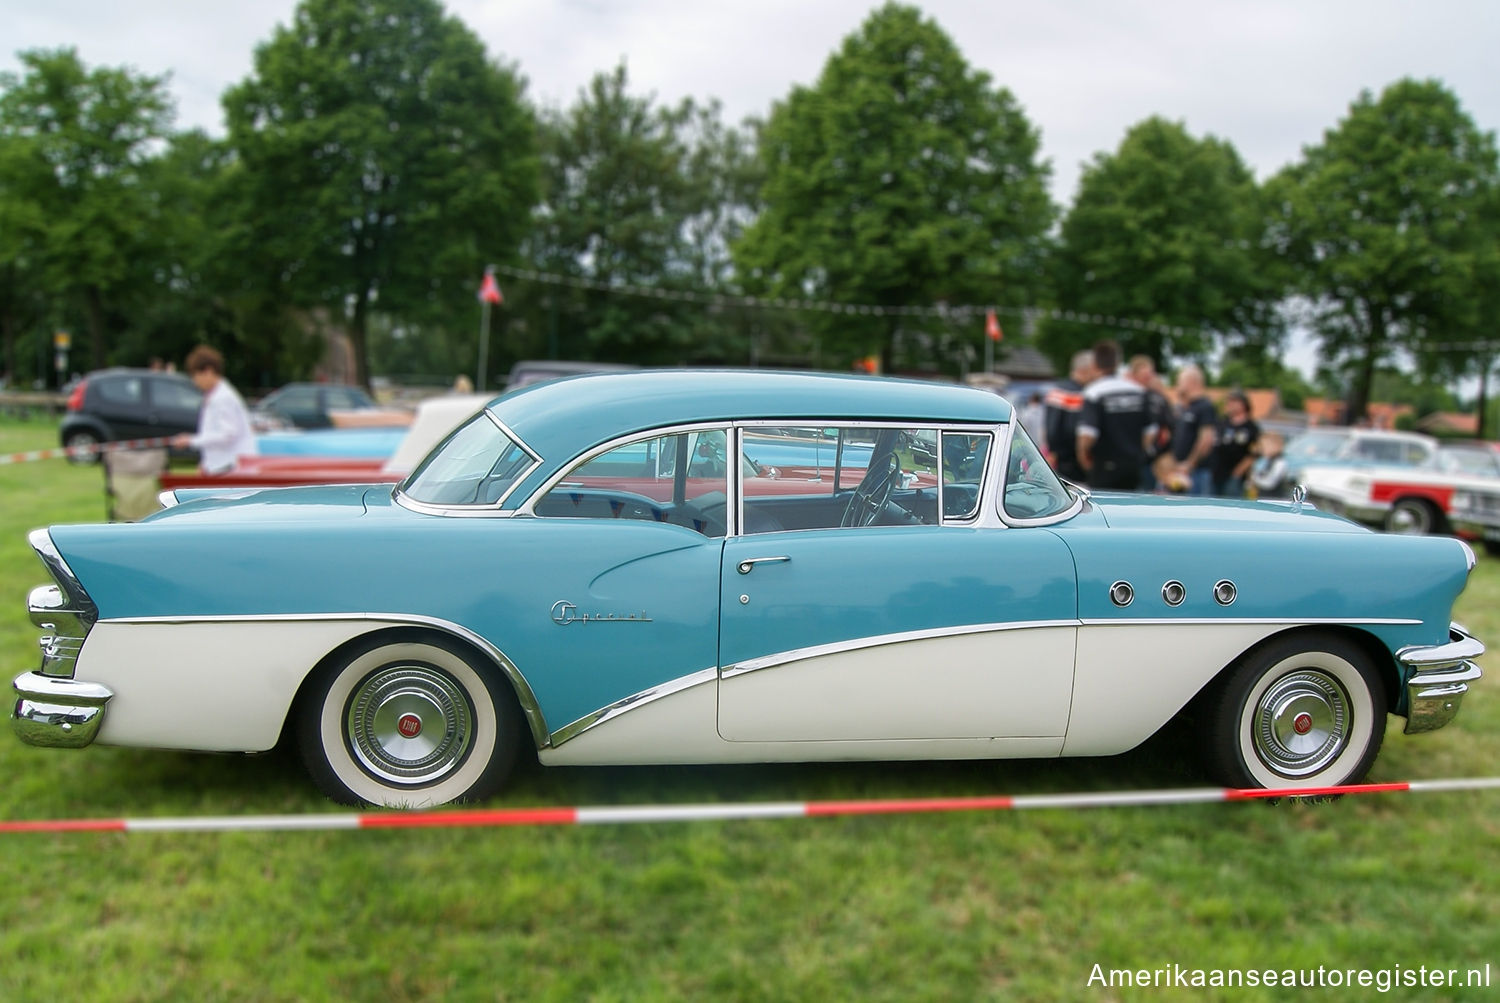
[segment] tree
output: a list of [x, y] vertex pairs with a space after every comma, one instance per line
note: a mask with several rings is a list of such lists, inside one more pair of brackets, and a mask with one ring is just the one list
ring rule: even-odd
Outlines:
[[256, 49], [254, 74], [224, 95], [231, 145], [241, 164], [248, 219], [256, 241], [277, 264], [277, 275], [296, 304], [347, 316], [358, 380], [369, 382], [368, 332], [371, 313], [377, 309], [401, 321], [470, 326], [475, 315], [473, 294], [485, 263], [510, 259], [526, 230], [537, 183], [533, 116], [523, 100], [524, 84], [512, 68], [490, 62], [478, 37], [432, 0], [301, 0], [292, 20]]
[[147, 237], [141, 223], [148, 210], [140, 175], [167, 132], [173, 113], [164, 78], [139, 75], [124, 68], [86, 68], [73, 49], [27, 51], [19, 54], [25, 75], [0, 74], [0, 142], [8, 151], [0, 161], [0, 199], [30, 201], [30, 215], [0, 257], [38, 269], [51, 289], [78, 299], [85, 310], [94, 367], [103, 367], [109, 355], [108, 313]]
[[1404, 79], [1387, 87], [1377, 99], [1363, 92], [1336, 127], [1325, 132], [1322, 144], [1305, 148], [1302, 161], [1283, 171], [1269, 186], [1276, 212], [1276, 244], [1301, 273], [1301, 290], [1309, 302], [1307, 318], [1328, 360], [1350, 372], [1349, 413], [1355, 419], [1365, 414], [1376, 369], [1405, 348], [1422, 359], [1424, 344], [1472, 327], [1478, 250], [1494, 236], [1476, 224], [1498, 181], [1494, 137], [1477, 129], [1454, 95], [1437, 82]]
[[[630, 94], [627, 68], [622, 64], [610, 72], [596, 74], [571, 107], [542, 115], [541, 135], [544, 192], [524, 254], [538, 268], [607, 287], [624, 285], [670, 292], [723, 288], [731, 278], [728, 245], [743, 224], [752, 190], [748, 145], [741, 131], [723, 126], [717, 104], [699, 105], [689, 99], [670, 107], [657, 105], [652, 96]], [[545, 331], [546, 353], [586, 358], [668, 363], [724, 356], [727, 335], [724, 320], [695, 304], [596, 289], [522, 283], [514, 300], [525, 305], [527, 331], [539, 354]]]
[[[1220, 332], [1243, 353], [1264, 357], [1285, 333], [1276, 307], [1286, 291], [1272, 255], [1263, 245], [1266, 227], [1262, 201], [1252, 176], [1231, 144], [1213, 137], [1193, 138], [1182, 123], [1151, 117], [1130, 128], [1115, 154], [1098, 154], [1082, 176], [1075, 202], [1063, 222], [1053, 270], [1055, 299], [1062, 309], [1145, 322], [1152, 327], [1134, 325], [1112, 332], [1127, 354], [1141, 352], [1164, 363], [1169, 355], [1202, 357], [1212, 348], [1210, 332]], [[1064, 367], [1072, 353], [1101, 337], [1100, 327], [1051, 319], [1044, 330], [1049, 353]]]
[[[1008, 90], [992, 86], [987, 74], [970, 69], [950, 37], [915, 8], [890, 3], [875, 11], [826, 63], [815, 87], [797, 87], [774, 108], [760, 137], [764, 209], [735, 246], [735, 262], [746, 288], [779, 297], [809, 298], [893, 308], [951, 303], [1028, 304], [1039, 290], [1047, 232], [1055, 213], [1046, 190], [1049, 168], [1038, 161], [1039, 137]], [[817, 313], [806, 320], [825, 345], [850, 357], [878, 351], [888, 369], [894, 361], [902, 323], [897, 313], [857, 322]]]

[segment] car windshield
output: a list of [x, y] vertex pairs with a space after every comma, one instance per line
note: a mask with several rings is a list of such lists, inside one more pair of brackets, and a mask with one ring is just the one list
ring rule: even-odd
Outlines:
[[1309, 433], [1296, 438], [1286, 449], [1286, 455], [1295, 458], [1332, 458], [1350, 438], [1344, 433]]
[[1074, 504], [1074, 496], [1056, 476], [1022, 426], [1016, 422], [1011, 440], [1003, 502], [1005, 514], [1012, 519], [1037, 519], [1058, 515], [1068, 510]]
[[452, 433], [431, 452], [400, 487], [402, 495], [418, 502], [450, 506], [492, 506], [501, 501], [535, 461], [521, 445], [506, 434], [488, 412], [481, 412]]
[[1493, 477], [1500, 476], [1500, 457], [1488, 450], [1451, 448], [1438, 451], [1438, 467], [1445, 472]]

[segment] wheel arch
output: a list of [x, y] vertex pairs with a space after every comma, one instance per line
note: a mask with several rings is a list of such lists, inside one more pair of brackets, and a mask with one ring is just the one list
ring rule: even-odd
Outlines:
[[1401, 690], [1399, 671], [1394, 656], [1380, 639], [1367, 630], [1355, 625], [1341, 624], [1302, 624], [1288, 627], [1264, 637], [1232, 659], [1200, 689], [1199, 696], [1211, 689], [1239, 666], [1265, 648], [1293, 637], [1313, 635], [1331, 635], [1351, 642], [1370, 658], [1384, 686], [1388, 709], [1395, 710]]
[[318, 679], [334, 665], [340, 664], [360, 649], [403, 641], [439, 641], [459, 649], [482, 665], [492, 668], [507, 684], [506, 689], [527, 723], [534, 751], [551, 745], [546, 722], [529, 684], [514, 663], [497, 648], [462, 627], [444, 622], [387, 622], [345, 640], [321, 657], [303, 677], [289, 705], [282, 731], [283, 739], [289, 734], [309, 693]]

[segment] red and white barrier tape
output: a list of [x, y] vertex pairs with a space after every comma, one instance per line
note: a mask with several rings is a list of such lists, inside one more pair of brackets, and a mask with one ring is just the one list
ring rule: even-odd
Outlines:
[[942, 798], [572, 807], [549, 807], [431, 811], [139, 818], [115, 818], [0, 821], [0, 833], [127, 832], [198, 832], [496, 827], [504, 826], [587, 825], [954, 812], [1146, 806], [1262, 800], [1269, 798], [1409, 792], [1432, 793], [1500, 788], [1500, 777], [1492, 777], [1300, 788], [1283, 790], [1212, 788]]
[[171, 436], [143, 439], [114, 441], [87, 446], [55, 448], [7, 454], [0, 454], [0, 465], [28, 462], [66, 457], [71, 458], [92, 457], [105, 453], [166, 446], [171, 444]]

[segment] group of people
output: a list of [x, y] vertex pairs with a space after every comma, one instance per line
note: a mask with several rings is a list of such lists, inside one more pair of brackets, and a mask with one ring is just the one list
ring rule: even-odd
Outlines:
[[[1152, 359], [1141, 354], [1132, 358], [1121, 375], [1119, 347], [1112, 341], [1104, 341], [1073, 356], [1069, 378], [1050, 391], [1040, 402], [1040, 428], [1028, 428], [1061, 476], [1097, 489], [1183, 493], [1201, 496], [1243, 497], [1254, 465], [1267, 466], [1276, 443], [1252, 420], [1248, 398], [1237, 390], [1226, 397], [1222, 417], [1207, 394], [1203, 370], [1191, 363], [1181, 368], [1171, 391], [1164, 385]], [[1037, 424], [1036, 408], [1022, 414], [1022, 424]]]

